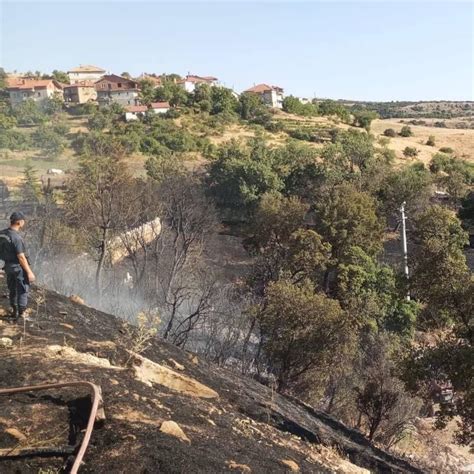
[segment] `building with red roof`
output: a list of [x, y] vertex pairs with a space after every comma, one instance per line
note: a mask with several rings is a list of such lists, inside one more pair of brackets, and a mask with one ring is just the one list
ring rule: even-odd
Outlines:
[[284, 91], [282, 87], [272, 85], [264, 84], [258, 84], [244, 91], [246, 93], [254, 93], [260, 96], [262, 100], [267, 106], [275, 108], [282, 108], [283, 100], [283, 95]]
[[211, 76], [202, 76], [192, 75], [188, 74], [183, 80], [178, 81], [178, 84], [182, 85], [187, 92], [194, 92], [196, 85], [201, 84], [207, 84], [213, 86], [218, 84], [218, 78]]
[[46, 99], [56, 96], [63, 98], [63, 85], [57, 81], [52, 79], [33, 79], [17, 77], [7, 78], [7, 86], [6, 90], [9, 94], [10, 102], [12, 107], [16, 107], [24, 101], [29, 99], [39, 103], [43, 102]]
[[104, 76], [94, 84], [97, 92], [97, 99], [99, 103], [99, 106], [106, 106], [115, 103], [123, 106], [136, 105], [138, 104], [139, 96], [139, 91], [138, 82], [130, 79], [113, 74]]

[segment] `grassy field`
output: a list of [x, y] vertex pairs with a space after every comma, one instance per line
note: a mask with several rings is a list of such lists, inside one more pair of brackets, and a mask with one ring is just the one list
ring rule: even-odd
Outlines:
[[[411, 162], [415, 159], [408, 159], [403, 156], [403, 149], [408, 146], [416, 148], [419, 152], [416, 160], [421, 161], [426, 164], [431, 160], [433, 154], [437, 153], [441, 147], [449, 147], [453, 149], [456, 156], [469, 161], [474, 162], [474, 129], [461, 129], [439, 128], [427, 126], [410, 125], [414, 136], [404, 138], [398, 136], [390, 139], [388, 147], [396, 152], [399, 162]], [[378, 137], [382, 136], [385, 129], [392, 128], [398, 133], [404, 124], [398, 119], [385, 119], [383, 120], [373, 120], [371, 128], [371, 132]], [[427, 146], [426, 142], [432, 134], [435, 138], [435, 146]]]

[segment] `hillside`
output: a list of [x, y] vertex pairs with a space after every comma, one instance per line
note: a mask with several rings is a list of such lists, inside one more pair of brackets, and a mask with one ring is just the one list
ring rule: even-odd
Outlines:
[[[320, 150], [326, 144], [331, 141], [331, 133], [335, 130], [345, 131], [350, 130], [362, 131], [361, 129], [347, 124], [334, 116], [305, 117], [280, 111], [273, 111], [270, 124], [274, 124], [276, 129], [270, 128], [240, 120], [227, 123], [215, 124], [210, 116], [183, 110], [183, 114], [175, 119], [168, 119], [168, 123], [173, 123], [192, 137], [207, 140], [212, 146], [220, 146], [232, 139], [244, 141], [256, 136], [262, 136], [270, 146], [283, 146], [290, 138]], [[397, 166], [409, 165], [415, 162], [423, 162], [426, 166], [441, 148], [451, 148], [454, 156], [467, 161], [474, 161], [474, 131], [471, 117], [441, 120], [434, 118], [415, 121], [408, 119], [389, 118], [373, 120], [370, 131], [378, 142], [395, 152], [395, 162]], [[49, 155], [33, 141], [28, 149], [16, 148], [0, 148], [0, 174], [8, 186], [16, 187], [20, 183], [26, 162], [30, 162], [40, 175], [44, 175], [48, 169], [57, 168], [64, 170], [72, 170], [76, 168], [78, 155], [73, 148], [73, 143], [80, 135], [89, 131], [87, 125], [89, 116], [76, 116], [65, 114], [62, 119], [69, 129], [64, 147], [57, 155]], [[144, 164], [149, 155], [136, 149], [126, 157], [129, 165], [136, 175], [142, 175], [144, 171]], [[183, 152], [183, 158], [189, 169], [200, 168], [207, 160], [203, 151]], [[21, 127], [12, 130], [20, 136], [31, 137], [39, 130], [37, 126]], [[414, 134], [410, 137], [400, 137], [397, 132], [408, 123]], [[417, 158], [406, 158], [402, 151], [407, 147], [414, 147], [418, 152]], [[385, 129], [393, 129], [398, 134], [392, 138], [384, 137]], [[435, 146], [429, 146], [425, 143], [431, 135], [435, 141]], [[128, 129], [137, 124], [130, 123]]]
[[[52, 292], [35, 289], [31, 321], [25, 327], [17, 326], [0, 319], [1, 355], [0, 359], [1, 387], [8, 387], [77, 380], [85, 380], [101, 385], [106, 421], [94, 430], [81, 472], [164, 472], [169, 473], [276, 472], [335, 472], [362, 473], [366, 467], [373, 472], [422, 472], [412, 465], [373, 446], [358, 432], [347, 428], [336, 420], [297, 401], [274, 393], [271, 389], [252, 380], [209, 364], [160, 340], [154, 340], [142, 355], [127, 353], [124, 322]], [[83, 390], [62, 389], [1, 398], [0, 449], [11, 450], [8, 457], [0, 458], [0, 472], [57, 472], [65, 460], [57, 457], [14, 459], [15, 449], [74, 445], [80, 438], [81, 418], [89, 416]], [[181, 440], [164, 432], [163, 421], [175, 421], [184, 433]], [[6, 304], [3, 299], [1, 317], [5, 315]]]

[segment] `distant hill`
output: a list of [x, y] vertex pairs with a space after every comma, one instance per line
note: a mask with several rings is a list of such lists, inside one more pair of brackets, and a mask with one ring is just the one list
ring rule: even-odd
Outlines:
[[381, 102], [363, 101], [339, 100], [338, 102], [350, 108], [365, 108], [376, 111], [383, 118], [433, 118], [446, 119], [460, 117], [474, 117], [474, 101], [399, 101]]

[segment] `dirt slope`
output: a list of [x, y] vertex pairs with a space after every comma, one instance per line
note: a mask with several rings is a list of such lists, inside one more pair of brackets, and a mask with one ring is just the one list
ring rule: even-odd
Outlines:
[[[131, 356], [124, 346], [124, 322], [52, 292], [34, 290], [31, 321], [24, 328], [4, 321], [6, 299], [2, 299], [0, 309], [0, 342], [9, 347], [0, 347], [0, 387], [8, 387], [71, 380], [87, 380], [102, 386], [106, 421], [94, 430], [81, 472], [134, 473], [213, 473], [236, 472], [271, 473], [298, 472], [308, 473], [343, 472], [389, 472], [422, 472], [408, 463], [374, 447], [359, 433], [296, 400], [281, 396], [255, 381], [209, 364], [160, 340], [156, 340], [141, 356]], [[82, 390], [64, 389], [10, 397], [0, 396], [0, 450], [27, 447], [76, 445], [81, 438], [84, 421], [88, 415], [89, 400]], [[54, 472], [68, 461], [66, 457], [0, 459], [0, 472], [38, 473], [40, 468]], [[4, 292], [4, 280], [0, 277], [0, 291]]]

